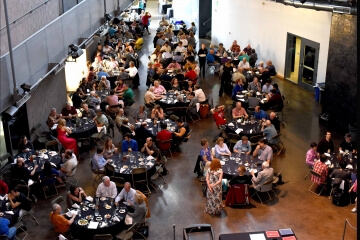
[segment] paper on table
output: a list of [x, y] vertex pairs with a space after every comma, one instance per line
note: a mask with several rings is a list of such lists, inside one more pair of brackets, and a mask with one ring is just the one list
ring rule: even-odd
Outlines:
[[324, 153], [325, 156], [330, 157], [330, 154], [328, 153]]
[[153, 160], [154, 158], [154, 157], [150, 155], [145, 159], [149, 160]]
[[12, 211], [5, 211], [5, 213], [10, 215], [14, 215], [14, 212]]
[[233, 127], [235, 125], [232, 123], [230, 123], [227, 125]]
[[102, 222], [100, 226], [100, 228], [106, 227], [107, 225], [107, 223], [106, 222]]
[[54, 130], [56, 129], [58, 124], [54, 124], [51, 129]]
[[91, 221], [90, 220], [90, 224], [88, 226], [89, 229], [97, 229], [99, 222]]
[[120, 173], [122, 173], [127, 169], [122, 168], [120, 169]]
[[165, 99], [161, 99], [160, 102], [165, 102], [166, 100]]
[[90, 202], [94, 201], [92, 200], [94, 199], [90, 196], [87, 196], [86, 199], [87, 200]]
[[168, 100], [167, 103], [170, 104], [171, 102], [171, 100]]
[[252, 129], [250, 129], [249, 133], [252, 134]]
[[350, 164], [349, 164], [345, 167], [348, 169], [353, 169], [353, 166]]
[[265, 235], [262, 233], [258, 233], [260, 234], [250, 234], [250, 239], [253, 240], [266, 240]]
[[259, 102], [264, 103], [264, 101], [262, 100]]
[[151, 119], [149, 118], [144, 121], [148, 122], [151, 122]]
[[168, 122], [169, 120], [170, 119], [165, 119], [165, 122]]
[[74, 208], [79, 209], [81, 207], [77, 204], [75, 203], [71, 206]]
[[221, 165], [223, 166], [225, 163], [225, 161], [220, 161]]
[[331, 165], [331, 164], [330, 160], [328, 160], [324, 163], [327, 165]]
[[113, 221], [120, 222], [120, 219], [116, 216], [114, 216], [113, 219]]
[[146, 165], [151, 166], [153, 166], [153, 163], [149, 161]]
[[50, 163], [51, 165], [56, 168], [57, 167], [56, 164], [55, 164], [51, 162]]
[[174, 103], [177, 103], [178, 102], [177, 98], [175, 101], [174, 99]]
[[5, 196], [0, 196], [0, 200], [4, 200]]
[[239, 128], [234, 132], [237, 134], [238, 134], [244, 130], [240, 128]]
[[245, 99], [239, 99], [239, 101], [245, 102]]
[[69, 211], [65, 214], [69, 217], [71, 217], [75, 214], [76, 216], [78, 213], [78, 211], [76, 210], [73, 210]]
[[30, 186], [35, 182], [31, 179], [29, 179], [28, 182], [28, 186]]

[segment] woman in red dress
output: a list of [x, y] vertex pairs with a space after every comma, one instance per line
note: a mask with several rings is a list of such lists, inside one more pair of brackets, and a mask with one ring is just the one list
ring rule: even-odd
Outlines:
[[57, 137], [59, 141], [63, 146], [65, 149], [69, 149], [73, 150], [75, 155], [78, 155], [78, 151], [76, 139], [72, 138], [70, 138], [67, 136], [66, 135], [67, 132], [69, 136], [71, 134], [71, 130], [70, 130], [66, 127], [66, 123], [65, 119], [60, 119], [58, 123], [57, 130]]

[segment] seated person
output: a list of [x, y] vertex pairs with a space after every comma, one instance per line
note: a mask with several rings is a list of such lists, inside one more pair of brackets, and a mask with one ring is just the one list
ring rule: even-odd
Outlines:
[[260, 105], [260, 99], [256, 97], [256, 93], [255, 91], [251, 93], [251, 95], [246, 101], [248, 104], [248, 110], [251, 109], [255, 109], [255, 107]]
[[346, 152], [346, 151], [354, 153], [358, 152], [356, 150], [356, 143], [352, 141], [351, 136], [351, 134], [350, 133], [346, 133], [345, 136], [345, 140], [342, 141], [339, 148], [339, 152]]
[[25, 194], [19, 191], [19, 190], [16, 186], [14, 189], [10, 190], [10, 191], [8, 195], [8, 200], [10, 204], [11, 209], [19, 208], [20, 210], [19, 215], [21, 218], [24, 213], [24, 211], [30, 211], [31, 209], [31, 204], [29, 200]]
[[197, 81], [197, 75], [196, 73], [190, 65], [188, 68], [188, 70], [185, 74], [184, 76], [186, 80], [187, 79], [189, 81], [193, 82], [193, 85], [195, 85]]
[[266, 138], [268, 140], [269, 144], [277, 144], [279, 140], [280, 139], [271, 139], [278, 134], [274, 126], [272, 125], [270, 120], [265, 120], [267, 121], [263, 122], [261, 130], [263, 133], [264, 138]]
[[62, 118], [66, 119], [70, 119], [75, 118], [78, 116], [75, 107], [71, 106], [72, 105], [68, 102], [66, 102], [66, 104], [65, 108], [63, 108], [61, 113], [62, 117]]
[[61, 117], [60, 114], [57, 114], [56, 109], [57, 108], [52, 108], [50, 113], [48, 117], [47, 123], [50, 129], [52, 128], [54, 124], [57, 124]]
[[159, 155], [159, 151], [156, 146], [153, 142], [152, 138], [147, 136], [146, 141], [141, 149], [141, 152], [144, 153], [144, 152], [148, 155], [150, 155], [156, 159], [157, 159], [158, 155]]
[[163, 45], [160, 49], [160, 52], [166, 51], [165, 52], [171, 53], [171, 46], [170, 46], [168, 41], [165, 41]]
[[144, 42], [144, 39], [140, 36], [142, 35], [136, 34], [136, 41], [134, 42], [135, 44], [134, 49], [137, 50], [141, 50], [142, 46]]
[[271, 84], [271, 79], [267, 79], [265, 82], [265, 83], [262, 88], [262, 91], [260, 92], [264, 93], [269, 94], [270, 92], [273, 88], [273, 86]]
[[177, 62], [176, 63], [180, 64], [184, 63], [184, 58], [181, 53], [182, 52], [175, 52], [177, 53], [173, 56], [173, 60]]
[[225, 106], [223, 105], [217, 105], [215, 108], [210, 110], [213, 115], [213, 117], [215, 121], [217, 127], [220, 128], [218, 127], [227, 123], [227, 122], [225, 118], [224, 110]]
[[165, 118], [165, 115], [163, 109], [159, 106], [161, 105], [155, 105], [151, 112], [151, 119], [155, 119], [155, 118], [160, 120]]
[[233, 53], [240, 53], [241, 49], [239, 45], [238, 45], [236, 40], [234, 40], [230, 48], [230, 51]]
[[177, 126], [176, 127], [174, 132], [173, 133], [173, 139], [174, 145], [178, 145], [182, 140], [182, 138], [186, 137], [190, 130], [188, 123], [184, 122], [183, 121], [181, 118], [179, 118], [175, 121]]
[[266, 161], [270, 164], [273, 157], [273, 151], [271, 147], [266, 144], [268, 144], [268, 140], [264, 138], [261, 138], [259, 141], [259, 142], [253, 153], [253, 157], [258, 156], [258, 158], [262, 161]]
[[251, 144], [249, 140], [248, 142], [248, 137], [246, 136], [242, 136], [241, 140], [238, 141], [233, 148], [233, 152], [235, 153], [239, 153], [243, 152], [249, 155], [251, 151]]
[[216, 62], [215, 59], [215, 55], [214, 50], [210, 50], [206, 57], [208, 67], [209, 66], [215, 66], [215, 68], [214, 72], [218, 72], [220, 65], [220, 63]]
[[33, 170], [30, 173], [27, 168], [26, 166], [25, 168], [25, 159], [20, 157], [16, 159], [16, 165], [11, 167], [11, 179], [18, 179], [23, 180], [27, 184], [31, 176], [34, 176], [35, 172], [38, 167], [38, 165], [35, 165]]
[[5, 239], [13, 240], [15, 238], [17, 229], [16, 228], [15, 226], [9, 228], [10, 222], [7, 218], [1, 217], [0, 218], [0, 235], [5, 235], [6, 237]]
[[276, 93], [276, 90], [274, 89], [272, 89], [268, 95], [267, 98], [267, 104], [269, 108], [277, 106], [275, 107], [277, 108], [273, 111], [280, 112], [281, 112], [283, 108], [284, 105], [283, 104], [282, 96], [280, 94]]
[[271, 60], [268, 60], [266, 63], [267, 65], [265, 69], [263, 70], [261, 78], [262, 80], [266, 80], [270, 78], [271, 76], [275, 76], [276, 74], [276, 70], [274, 65], [273, 65]]
[[348, 183], [350, 180], [351, 182], [351, 172], [349, 172], [346, 168], [346, 161], [342, 160], [339, 163], [340, 169], [334, 169], [332, 173], [331, 173], [329, 177], [332, 178], [338, 178], [342, 180], [343, 180]]
[[178, 79], [177, 78], [173, 78], [171, 82], [171, 90], [169, 90], [169, 92], [173, 92], [176, 91], [180, 92], [181, 91], [181, 87], [178, 82]]
[[204, 92], [197, 83], [196, 85], [195, 83], [194, 87], [194, 91], [193, 92], [195, 93], [195, 97], [198, 99], [199, 103], [205, 102], [206, 101], [206, 97]]
[[146, 121], [143, 121], [140, 126], [140, 127], [135, 130], [135, 140], [137, 141], [138, 145], [139, 146], [143, 146], [146, 141], [147, 137], [154, 138], [153, 132], [148, 129], [148, 125]]
[[190, 113], [195, 115], [196, 113], [197, 115], [198, 110], [198, 106], [196, 105], [200, 105], [199, 101], [198, 100], [195, 96], [195, 94], [196, 93], [192, 92], [188, 94], [187, 97], [190, 101], [189, 105], [188, 106], [189, 111]]
[[159, 94], [157, 95], [164, 94], [166, 93], [166, 89], [161, 85], [160, 86], [160, 82], [157, 80], [155, 80], [154, 83], [154, 94]]
[[235, 108], [232, 109], [232, 115], [233, 119], [243, 118], [246, 119], [248, 118], [248, 114], [247, 114], [245, 109], [242, 106], [241, 102], [239, 101], [240, 102], [236, 102], [236, 104]]
[[109, 80], [107, 80], [106, 76], [102, 76], [98, 86], [99, 91], [100, 90], [109, 90], [111, 89], [111, 85]]
[[22, 135], [18, 146], [18, 154], [23, 153], [30, 152], [35, 149], [34, 148], [33, 145], [30, 140], [29, 141], [25, 135]]
[[254, 77], [252, 82], [249, 83], [248, 87], [248, 91], [252, 91], [251, 90], [255, 92], [261, 92], [261, 85], [258, 81], [258, 78], [256, 77]]
[[236, 95], [241, 93], [243, 90], [243, 86], [242, 81], [240, 78], [236, 80], [235, 83], [235, 84], [232, 91], [232, 99], [235, 101], [237, 101], [237, 99]]
[[276, 115], [276, 113], [272, 111], [271, 113], [270, 111], [269, 118], [269, 119], [274, 126], [278, 133], [280, 132], [280, 121]]
[[87, 79], [88, 78], [82, 78], [81, 82], [79, 86], [79, 88], [81, 88], [84, 94], [85, 93], [89, 93], [92, 89], [93, 91], [93, 86], [90, 81], [89, 83]]
[[171, 143], [169, 142], [162, 143], [164, 142], [161, 141], [166, 141], [172, 139], [172, 134], [171, 132], [167, 130], [167, 126], [166, 122], [162, 121], [160, 123], [161, 131], [158, 132], [156, 136], [157, 146], [158, 144], [159, 149], [163, 151], [168, 149], [171, 147]]
[[117, 195], [117, 189], [115, 184], [112, 180], [111, 182], [110, 179], [108, 176], [104, 176], [102, 179], [102, 183], [99, 184], [96, 191], [96, 197], [102, 198], [100, 197], [114, 198], [114, 200]]
[[167, 67], [168, 71], [170, 68], [172, 70], [181, 69], [181, 65], [177, 62], [175, 61], [177, 60], [172, 60], [172, 61]]
[[135, 129], [134, 125], [130, 124], [128, 118], [124, 118], [122, 121], [122, 125], [120, 127], [121, 132], [123, 136], [127, 133], [129, 133], [133, 135], [134, 137], [135, 135]]
[[328, 172], [329, 170], [327, 165], [325, 164], [326, 160], [326, 156], [323, 154], [321, 154], [320, 157], [320, 161], [316, 161], [314, 164], [313, 169], [313, 171], [321, 175], [321, 177], [319, 177], [312, 175], [311, 177], [311, 181], [314, 182], [319, 185], [322, 185], [327, 183]]
[[122, 100], [119, 100], [117, 95], [116, 95], [114, 90], [112, 89], [111, 88], [110, 93], [107, 97], [106, 95], [106, 102], [108, 103], [108, 107], [106, 109], [107, 112], [111, 113], [115, 113], [115, 114], [119, 111], [120, 107], [118, 106], [116, 106], [120, 104], [122, 108], [124, 104], [123, 105]]
[[105, 165], [111, 161], [111, 159], [106, 160], [103, 155], [104, 153], [104, 148], [102, 147], [98, 147], [95, 154], [94, 155], [91, 161], [92, 161], [92, 164], [93, 170], [100, 171], [104, 171], [104, 169]]
[[249, 175], [245, 175], [246, 169], [243, 165], [242, 165], [237, 168], [238, 175], [232, 177], [230, 181], [229, 182], [229, 186], [231, 186], [237, 184], [246, 184], [250, 185], [252, 184], [251, 177]]
[[76, 203], [77, 204], [79, 205], [87, 196], [83, 189], [82, 188], [77, 186], [72, 185], [71, 184], [70, 189], [67, 193], [67, 204], [69, 207]]
[[101, 109], [96, 109], [96, 117], [92, 120], [94, 120], [98, 128], [105, 126], [106, 128], [108, 124], [108, 120], [107, 117], [103, 114]]
[[134, 205], [135, 201], [135, 197], [136, 191], [135, 189], [131, 188], [131, 186], [130, 182], [125, 182], [124, 187], [121, 191], [116, 197], [115, 199], [115, 203], [116, 207], [118, 205], [120, 201], [126, 202], [128, 206], [129, 205]]
[[220, 137], [216, 140], [215, 151], [215, 157], [217, 158], [221, 158], [223, 156], [231, 156], [231, 153], [229, 149], [228, 148], [226, 143], [224, 143], [224, 138]]
[[156, 100], [159, 100], [163, 98], [159, 95], [154, 93], [154, 86], [151, 86], [146, 92], [144, 96], [144, 100], [145, 104], [150, 104], [150, 105], [155, 103]]
[[133, 104], [134, 102], [133, 97], [134, 99], [134, 94], [132, 89], [126, 84], [125, 84], [124, 88], [124, 92], [122, 96], [120, 97], [121, 96], [117, 96], [122, 99], [124, 103], [124, 106], [129, 106]]
[[134, 209], [134, 211], [133, 213], [129, 212], [127, 213], [131, 218], [132, 216], [132, 223], [141, 223], [145, 214], [147, 210], [147, 207], [143, 197], [140, 194], [136, 193], [134, 199], [134, 203], [129, 205], [131, 205]]
[[117, 114], [115, 118], [116, 126], [120, 129], [123, 123], [123, 121], [126, 117], [124, 115], [124, 110], [122, 107]]
[[185, 77], [184, 74], [183, 74], [181, 69], [177, 69], [176, 72], [175, 78], [177, 78], [179, 82], [184, 81]]
[[175, 49], [175, 52], [185, 53], [186, 52], [186, 48], [183, 46], [183, 42], [181, 40], [180, 42], [179, 40], [178, 45]]
[[248, 62], [246, 57], [244, 57], [243, 56], [242, 61], [241, 60], [238, 67], [242, 68], [246, 71], [250, 69], [250, 67], [249, 62]]
[[208, 140], [206, 138], [202, 138], [204, 139], [201, 139], [201, 145], [202, 147], [200, 151], [200, 154], [199, 154], [202, 158], [203, 165], [204, 164], [208, 163], [206, 162], [211, 162], [213, 158], [212, 157], [211, 151], [210, 149]]
[[273, 168], [268, 167], [270, 166], [268, 162], [263, 162], [262, 165], [262, 171], [260, 171], [255, 177], [254, 171], [251, 171], [252, 179], [253, 186], [256, 190], [260, 191], [264, 183], [268, 181], [273, 179], [274, 173]]
[[276, 91], [276, 93], [281, 94], [281, 92], [280, 91], [277, 83], [274, 83], [273, 85], [273, 89], [277, 90]]
[[260, 106], [256, 106], [255, 109], [254, 116], [256, 119], [257, 120], [265, 120], [267, 117], [266, 112], [264, 110], [260, 109]]
[[314, 142], [313, 141], [310, 145], [310, 149], [307, 151], [306, 156], [306, 163], [312, 170], [315, 160], [316, 162], [318, 158], [319, 160], [319, 155], [316, 150], [317, 148], [317, 144]]
[[135, 113], [134, 118], [135, 122], [144, 121], [146, 118], [147, 120], [147, 112], [145, 111], [145, 107], [144, 105], [140, 105], [139, 107], [139, 111]]
[[113, 140], [109, 137], [105, 140], [104, 147], [104, 154], [103, 154], [105, 158], [109, 158], [113, 156], [116, 153], [118, 153], [118, 148], [115, 147], [113, 143]]
[[76, 91], [77, 92], [74, 92], [71, 98], [72, 102], [73, 102], [73, 106], [77, 109], [80, 108], [81, 105], [83, 101], [83, 98], [86, 97], [83, 92], [81, 88], [77, 88]]
[[162, 83], [167, 84], [165, 83], [170, 83], [172, 79], [172, 77], [168, 74], [168, 70], [167, 69], [163, 69], [162, 72], [162, 73], [159, 77], [159, 79]]
[[89, 108], [87, 103], [83, 103], [82, 106], [83, 109], [82, 114], [82, 118], [86, 117], [87, 118], [91, 120], [91, 119], [95, 118], [96, 114], [94, 110]]
[[124, 88], [125, 84], [123, 79], [119, 79], [116, 84], [116, 86], [114, 90], [117, 96], [121, 96], [124, 92], [125, 90]]
[[99, 105], [101, 101], [101, 98], [97, 95], [95, 91], [91, 91], [90, 94], [89, 98], [88, 98], [87, 102], [89, 106], [90, 107], [94, 109], [96, 109]]
[[71, 220], [66, 219], [64, 216], [64, 214], [61, 214], [62, 210], [60, 205], [56, 203], [55, 202], [52, 206], [52, 212], [50, 212], [50, 221], [53, 226], [56, 233], [68, 233], [66, 232], [70, 231], [70, 226], [74, 221], [74, 220], [77, 215], [75, 214], [74, 213], [70, 219]]
[[75, 170], [74, 168], [76, 167], [78, 163], [76, 155], [74, 154], [72, 150], [68, 149], [62, 154], [62, 160], [63, 164], [60, 164], [61, 167], [59, 171], [60, 171], [60, 177], [62, 177], [64, 179], [70, 175], [73, 175]]
[[57, 181], [60, 185], [61, 186], [65, 186], [63, 180], [60, 176], [60, 173], [53, 167], [49, 161], [45, 161], [43, 170], [38, 177], [39, 182], [43, 185], [48, 185], [53, 184]]
[[130, 151], [138, 151], [138, 145], [136, 140], [132, 139], [132, 134], [128, 133], [127, 132], [124, 136], [124, 141], [122, 141], [122, 152], [124, 153]]

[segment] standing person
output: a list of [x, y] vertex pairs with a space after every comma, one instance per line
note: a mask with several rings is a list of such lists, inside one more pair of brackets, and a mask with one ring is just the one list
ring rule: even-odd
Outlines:
[[66, 122], [65, 119], [60, 119], [57, 128], [57, 137], [59, 141], [64, 147], [64, 148], [73, 150], [76, 156], [78, 154], [78, 150], [77, 146], [76, 139], [68, 137], [67, 138], [66, 132], [69, 136], [72, 132], [70, 128], [69, 130], [66, 126]]
[[143, 16], [141, 20], [142, 20], [143, 29], [145, 30], [146, 29], [148, 33], [148, 34], [152, 34], [149, 31], [148, 26], [150, 25], [150, 21], [151, 15], [149, 12], [146, 12], [144, 16]]
[[220, 98], [223, 94], [223, 92], [228, 93], [229, 93], [229, 86], [232, 86], [228, 83], [231, 83], [232, 73], [233, 67], [232, 69], [231, 62], [229, 61], [227, 62], [226, 62], [223, 69], [223, 73], [221, 77], [221, 83], [219, 92], [219, 96]]
[[221, 168], [220, 160], [216, 158], [214, 158], [211, 163], [209, 168], [207, 171], [206, 180], [207, 186], [206, 203], [205, 212], [218, 215], [221, 214], [222, 206], [223, 208], [222, 201], [222, 184], [223, 172]]
[[198, 52], [200, 67], [200, 76], [202, 71], [203, 79], [205, 76], [205, 70], [206, 56], [208, 53], [207, 49], [206, 48], [205, 44], [202, 44], [201, 47]]

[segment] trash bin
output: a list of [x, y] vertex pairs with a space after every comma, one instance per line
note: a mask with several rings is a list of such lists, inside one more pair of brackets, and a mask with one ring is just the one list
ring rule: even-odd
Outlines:
[[321, 82], [323, 83], [317, 83], [315, 87], [315, 100], [320, 103], [321, 103], [321, 92], [324, 91], [325, 87], [325, 82]]

